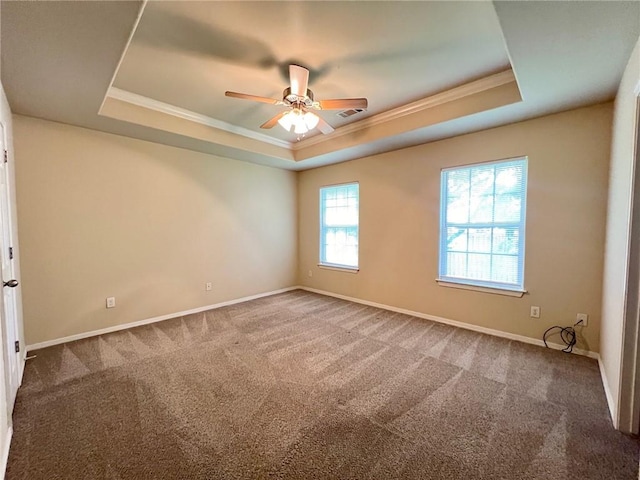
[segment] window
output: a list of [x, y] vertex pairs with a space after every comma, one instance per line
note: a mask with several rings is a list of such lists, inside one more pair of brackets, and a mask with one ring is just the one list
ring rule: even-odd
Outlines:
[[324, 265], [357, 269], [358, 265], [359, 207], [359, 183], [346, 184], [324, 187], [320, 188], [320, 264]]
[[527, 159], [518, 159], [445, 169], [441, 173], [441, 219], [439, 281], [509, 290], [524, 291], [524, 259]]

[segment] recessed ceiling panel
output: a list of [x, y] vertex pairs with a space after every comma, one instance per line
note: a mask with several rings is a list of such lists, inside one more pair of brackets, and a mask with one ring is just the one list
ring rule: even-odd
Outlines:
[[[636, 1], [456, 2], [452, 1], [386, 2], [165, 2], [120, 1], [62, 2], [1, 2], [2, 81], [12, 112], [217, 155], [290, 169], [311, 168], [523, 120], [613, 99], [623, 72], [640, 34], [640, 3]], [[326, 121], [338, 128], [331, 134], [298, 139], [278, 127], [261, 132], [259, 126], [283, 108], [224, 97], [226, 89], [278, 98], [287, 84], [286, 71], [289, 62], [300, 63], [311, 69], [311, 87], [318, 99], [367, 96], [370, 110], [343, 118], [335, 111], [321, 113]]]
[[258, 126], [285, 108], [225, 97], [224, 92], [228, 90], [281, 99], [283, 89], [288, 86], [288, 64], [297, 63], [310, 69], [310, 86], [317, 100], [337, 98], [366, 97], [369, 101], [369, 110], [346, 118], [339, 116], [337, 111], [324, 111], [319, 114], [335, 128], [511, 67], [496, 14], [491, 2], [169, 2], [148, 2], [115, 78], [114, 86], [121, 89], [283, 140], [296, 141], [296, 136], [278, 127], [265, 131]]

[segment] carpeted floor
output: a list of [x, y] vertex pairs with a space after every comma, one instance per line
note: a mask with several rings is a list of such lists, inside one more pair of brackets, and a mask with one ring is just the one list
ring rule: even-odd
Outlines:
[[303, 291], [294, 291], [220, 309], [36, 351], [37, 358], [28, 361], [14, 414], [14, 433], [6, 478], [11, 479], [528, 479], [638, 479], [638, 441], [612, 430], [596, 360], [493, 337]]

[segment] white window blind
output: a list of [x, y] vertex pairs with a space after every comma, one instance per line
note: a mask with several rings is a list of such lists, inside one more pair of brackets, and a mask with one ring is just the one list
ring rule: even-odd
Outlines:
[[441, 217], [439, 279], [443, 281], [510, 290], [524, 290], [525, 213], [526, 209], [527, 159], [518, 159], [445, 169], [441, 173]]
[[347, 184], [323, 187], [320, 190], [320, 264], [332, 266], [354, 268], [358, 268], [358, 249], [359, 197], [359, 183]]

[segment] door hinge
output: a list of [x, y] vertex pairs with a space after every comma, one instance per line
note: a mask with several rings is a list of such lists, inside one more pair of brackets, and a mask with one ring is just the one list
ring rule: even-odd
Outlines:
[[7, 150], [4, 150], [4, 163], [7, 163], [8, 161], [8, 154]]
[[13, 247], [9, 247], [9, 259], [12, 260], [14, 258]]
[[15, 352], [18, 353], [20, 352], [20, 343], [19, 341], [15, 341]]

